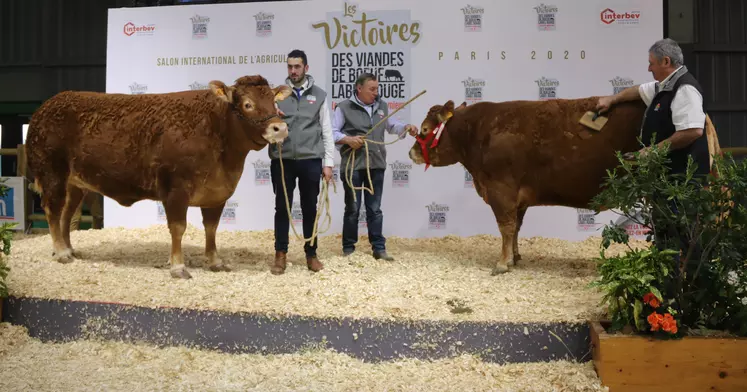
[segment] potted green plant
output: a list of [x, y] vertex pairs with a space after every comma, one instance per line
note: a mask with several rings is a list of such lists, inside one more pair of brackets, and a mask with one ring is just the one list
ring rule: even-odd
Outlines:
[[[713, 168], [705, 183], [693, 177], [695, 166], [690, 158], [687, 173], [676, 175], [667, 174], [668, 145], [652, 146], [645, 154], [635, 153], [626, 160], [618, 152], [619, 168], [609, 172], [600, 194], [592, 201], [592, 208], [598, 211], [604, 206], [617, 211], [647, 229], [646, 247], [635, 249], [629, 245], [629, 236], [624, 227], [609, 224], [604, 227], [598, 264], [599, 278], [591, 285], [604, 293], [602, 300], [607, 310], [605, 319], [591, 321], [593, 358], [598, 375], [611, 391], [632, 390], [657, 386], [687, 390], [737, 390], [747, 385], [747, 250], [747, 162], [737, 162], [730, 156], [714, 157]], [[627, 251], [621, 255], [609, 257], [604, 252], [613, 242], [627, 245]], [[653, 369], [657, 376], [649, 377]]]

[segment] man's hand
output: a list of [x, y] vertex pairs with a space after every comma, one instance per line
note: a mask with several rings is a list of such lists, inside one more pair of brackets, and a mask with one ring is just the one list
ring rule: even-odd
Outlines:
[[414, 137], [418, 134], [418, 129], [415, 125], [409, 124], [405, 127], [405, 131], [409, 132], [410, 135]]
[[356, 150], [362, 147], [363, 147], [364, 143], [365, 143], [364, 139], [360, 136], [346, 136], [344, 142], [346, 144], [352, 148], [352, 149]]
[[323, 168], [323, 177], [326, 182], [329, 183], [329, 182], [332, 178], [333, 173], [332, 168], [333, 167], [326, 166], [324, 167]]
[[597, 104], [595, 108], [600, 113], [608, 111], [610, 108], [614, 103], [614, 96], [603, 96], [605, 97], [600, 97]]
[[275, 106], [277, 113], [278, 116], [281, 117], [285, 116], [284, 112], [282, 112], [279, 108], [279, 107], [276, 102], [275, 105]]

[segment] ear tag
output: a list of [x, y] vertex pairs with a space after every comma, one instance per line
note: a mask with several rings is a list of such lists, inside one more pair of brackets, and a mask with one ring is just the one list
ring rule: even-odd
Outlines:
[[225, 96], [225, 93], [223, 88], [217, 88], [216, 90], [216, 94], [220, 96]]

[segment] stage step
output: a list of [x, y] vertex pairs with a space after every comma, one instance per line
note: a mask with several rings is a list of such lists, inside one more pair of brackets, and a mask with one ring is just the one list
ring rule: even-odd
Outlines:
[[92, 338], [134, 343], [143, 342], [161, 346], [183, 346], [235, 354], [275, 354], [296, 353], [313, 347], [328, 349], [370, 362], [387, 361], [408, 358], [426, 360], [442, 359], [467, 354], [475, 355], [485, 362], [504, 364], [565, 360], [583, 362], [591, 360], [589, 328], [585, 323], [524, 323], [408, 320], [333, 318], [320, 318], [301, 316], [277, 316], [258, 313], [238, 313], [172, 308], [152, 308], [122, 304], [19, 297], [6, 298], [3, 308], [3, 321], [26, 327], [31, 336], [46, 342], [62, 342]]

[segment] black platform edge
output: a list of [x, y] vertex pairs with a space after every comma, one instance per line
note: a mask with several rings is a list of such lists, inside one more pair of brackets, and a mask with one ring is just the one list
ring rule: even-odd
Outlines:
[[238, 354], [242, 353], [273, 354], [295, 353], [317, 348], [326, 348], [369, 362], [376, 362], [408, 358], [432, 360], [457, 356], [465, 353], [476, 355], [484, 361], [503, 364], [565, 360], [583, 362], [591, 360], [591, 345], [588, 323], [554, 323], [550, 324], [454, 321], [352, 319], [348, 318], [317, 318], [301, 316], [274, 316], [261, 313], [234, 313], [172, 308], [152, 308], [122, 304], [22, 297], [7, 297], [4, 302], [2, 320], [11, 324], [25, 326], [31, 336], [46, 342], [65, 342], [90, 338], [134, 343], [145, 342], [159, 347], [180, 346]]

